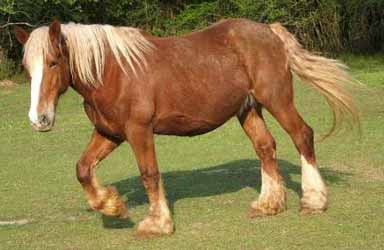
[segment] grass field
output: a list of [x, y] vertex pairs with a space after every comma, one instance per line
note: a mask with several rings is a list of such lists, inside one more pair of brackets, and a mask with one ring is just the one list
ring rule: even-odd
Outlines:
[[[38, 133], [33, 131], [29, 125], [27, 114], [29, 106], [29, 87], [27, 83], [10, 88], [0, 88], [0, 249], [322, 249], [384, 249], [384, 56], [366, 57], [347, 56], [343, 57], [352, 68], [353, 74], [369, 87], [354, 92], [361, 111], [362, 137], [348, 128], [342, 133], [316, 145], [318, 162], [330, 192], [330, 208], [326, 213], [315, 216], [299, 216], [300, 174], [299, 157], [289, 138], [271, 117], [267, 116], [268, 123], [277, 142], [279, 163], [288, 188], [288, 210], [277, 216], [250, 220], [247, 215], [250, 202], [256, 198], [260, 190], [260, 165], [248, 140], [235, 119], [213, 132], [203, 136], [190, 138], [166, 137], [159, 136], [156, 140], [158, 158], [173, 214], [176, 230], [175, 234], [169, 237], [139, 240], [134, 237], [134, 227], [146, 214], [148, 207], [146, 196], [139, 180], [136, 164], [128, 145], [123, 145], [99, 166], [98, 175], [105, 184], [115, 184], [130, 208], [131, 220], [116, 220], [88, 211], [84, 195], [75, 175], [75, 164], [89, 140], [92, 128], [83, 111], [81, 99], [71, 90], [60, 101], [55, 129], [50, 133]], [[318, 94], [301, 84], [296, 84], [296, 100], [298, 108], [308, 123], [314, 128], [318, 135], [325, 134], [331, 123], [330, 114], [326, 104]], [[21, 224], [4, 225], [16, 221]]]

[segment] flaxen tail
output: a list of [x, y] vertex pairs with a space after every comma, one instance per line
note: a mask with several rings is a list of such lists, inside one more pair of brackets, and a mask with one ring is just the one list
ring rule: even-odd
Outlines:
[[359, 82], [355, 80], [347, 73], [347, 66], [336, 60], [326, 58], [321, 56], [315, 55], [304, 49], [290, 32], [279, 23], [275, 23], [270, 25], [271, 30], [284, 42], [287, 53], [289, 65], [291, 69], [298, 77], [312, 86], [325, 97], [333, 113], [333, 124], [329, 132], [323, 137], [328, 137], [339, 128], [343, 120], [348, 117], [351, 118], [352, 125], [357, 125], [359, 129], [359, 116], [352, 97], [346, 89], [346, 85], [355, 85]]

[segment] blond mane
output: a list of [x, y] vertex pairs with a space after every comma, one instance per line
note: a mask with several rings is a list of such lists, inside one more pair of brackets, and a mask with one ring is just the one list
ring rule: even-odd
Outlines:
[[[135, 75], [137, 74], [136, 65], [142, 70], [146, 65], [145, 55], [151, 52], [154, 47], [147, 39], [145, 39], [138, 29], [126, 27], [115, 27], [108, 25], [87, 25], [71, 23], [61, 25], [62, 34], [64, 35], [69, 52], [70, 68], [73, 75], [76, 72], [81, 82], [95, 87], [102, 83], [106, 54], [109, 48], [122, 70], [127, 73], [126, 67], [127, 63]], [[34, 29], [25, 45], [24, 62], [27, 67], [31, 67], [36, 59], [49, 53], [51, 46], [48, 32], [49, 28], [46, 26]]]

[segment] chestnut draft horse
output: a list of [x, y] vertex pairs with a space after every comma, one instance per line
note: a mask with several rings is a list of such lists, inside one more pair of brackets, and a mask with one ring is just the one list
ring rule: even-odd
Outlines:
[[358, 117], [351, 98], [343, 85], [355, 83], [340, 62], [312, 54], [301, 47], [293, 35], [278, 23], [267, 25], [243, 19], [231, 19], [221, 21], [205, 29], [178, 37], [159, 38], [134, 28], [103, 25], [61, 24], [56, 20], [51, 25], [38, 28], [29, 34], [21, 28], [15, 28], [16, 37], [25, 47], [23, 63], [31, 78], [31, 103], [29, 115], [32, 126], [39, 131], [49, 131], [54, 124], [55, 110], [59, 97], [70, 86], [84, 98], [85, 112], [94, 125], [94, 131], [90, 142], [77, 165], [77, 177], [83, 188], [90, 206], [108, 216], [127, 217], [127, 208], [114, 187], [104, 187], [98, 181], [95, 174], [95, 166], [125, 140], [130, 144], [135, 155], [143, 183], [148, 195], [150, 206], [148, 215], [137, 227], [138, 234], [153, 235], [170, 234], [175, 230], [167, 203], [155, 154], [154, 134], [186, 136], [193, 136], [209, 132], [220, 126], [232, 117], [237, 116], [243, 129], [250, 139], [261, 162], [262, 187], [258, 199], [251, 204], [251, 216], [275, 215], [285, 210], [286, 194], [283, 180], [277, 166], [275, 141], [268, 130], [262, 115], [263, 107], [272, 114], [290, 136], [301, 156], [302, 168], [302, 188], [301, 209], [303, 213], [318, 213], [327, 209], [327, 191], [316, 164], [312, 129], [306, 124], [295, 108], [293, 98], [292, 71], [326, 97], [334, 115], [334, 130], [346, 114], [356, 122]]

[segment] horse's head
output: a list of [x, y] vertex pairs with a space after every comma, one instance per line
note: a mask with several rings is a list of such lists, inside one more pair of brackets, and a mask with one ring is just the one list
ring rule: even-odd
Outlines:
[[59, 21], [55, 20], [49, 27], [42, 27], [35, 30], [30, 34], [20, 27], [15, 27], [15, 33], [18, 41], [23, 44], [25, 49], [24, 54], [23, 65], [28, 72], [31, 80], [31, 103], [29, 113], [29, 118], [34, 129], [41, 131], [49, 131], [53, 126], [55, 119], [55, 111], [59, 96], [66, 91], [71, 82], [71, 77], [68, 54], [64, 36], [61, 31], [61, 25]]

